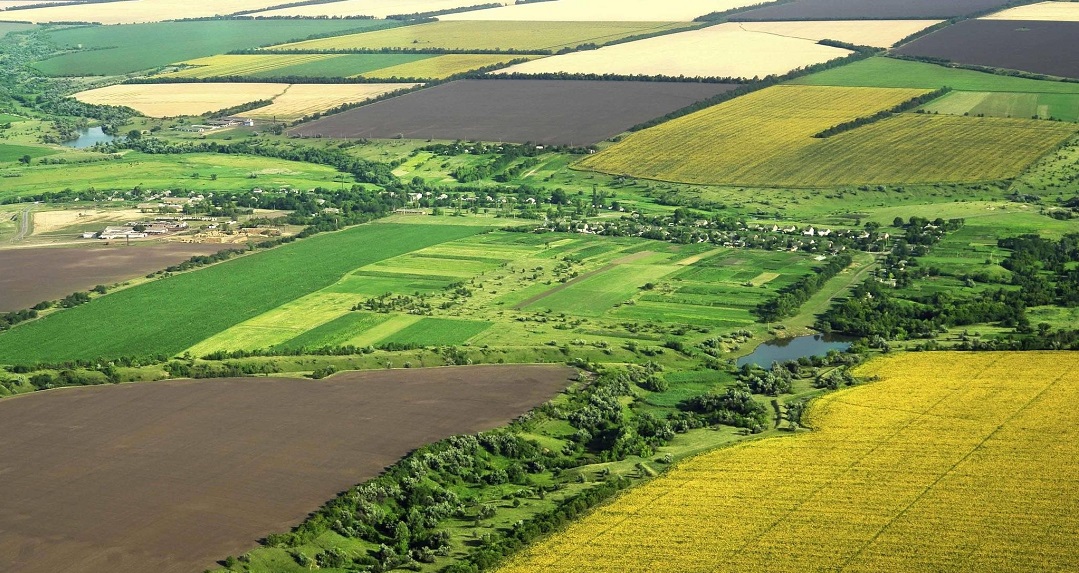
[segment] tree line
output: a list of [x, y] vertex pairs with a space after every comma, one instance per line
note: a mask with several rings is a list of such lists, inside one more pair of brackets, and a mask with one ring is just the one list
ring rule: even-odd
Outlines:
[[880, 111], [873, 115], [861, 117], [832, 126], [813, 135], [814, 138], [828, 138], [867, 125], [889, 118], [896, 114], [919, 107], [950, 92], [952, 88], [946, 86], [939, 89], [907, 100], [887, 110]]

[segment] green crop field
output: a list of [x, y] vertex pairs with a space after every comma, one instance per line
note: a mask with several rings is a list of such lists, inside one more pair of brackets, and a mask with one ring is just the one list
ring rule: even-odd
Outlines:
[[631, 22], [535, 22], [513, 21], [443, 21], [392, 29], [272, 46], [270, 50], [322, 50], [326, 51], [358, 49], [455, 50], [508, 50], [555, 51], [587, 44], [601, 45], [632, 36], [671, 31], [688, 27], [685, 23]]
[[791, 84], [804, 85], [850, 87], [879, 87], [935, 89], [946, 86], [962, 91], [970, 91], [1079, 94], [1079, 83], [1036, 80], [941, 66], [933, 64], [880, 57], [874, 57], [792, 80]]
[[[14, 162], [28, 155], [32, 158], [36, 158], [51, 155], [57, 153], [57, 151], [44, 147], [7, 144], [0, 144], [0, 163], [10, 162]], [[0, 191], [0, 195], [4, 194]]]
[[228, 20], [154, 23], [113, 26], [91, 26], [49, 31], [49, 38], [57, 44], [77, 51], [35, 63], [34, 67], [46, 75], [65, 76], [115, 75], [163, 66], [179, 61], [325, 34], [344, 33], [362, 29], [375, 29], [398, 25], [395, 21], [375, 20], [284, 19], [280, 20]]
[[1071, 122], [1079, 121], [1079, 94], [1016, 93], [1012, 92], [966, 92], [954, 91], [923, 107], [924, 111], [943, 114], [1019, 118], [1055, 119]]
[[554, 291], [524, 308], [528, 310], [549, 309], [554, 312], [563, 312], [579, 316], [600, 316], [610, 309], [633, 298], [642, 287], [678, 270], [678, 267], [671, 265], [650, 265], [624, 264], [608, 269], [559, 289]]
[[126, 190], [138, 186], [150, 188], [181, 188], [204, 191], [227, 190], [247, 190], [261, 186], [289, 186], [306, 189], [333, 184], [340, 173], [332, 168], [313, 164], [250, 156], [230, 156], [215, 154], [149, 155], [132, 152], [120, 159], [58, 165], [0, 168], [3, 184], [0, 188], [0, 200], [8, 198], [67, 188], [80, 191], [92, 188], [99, 190]]
[[390, 316], [386, 314], [381, 314], [352, 311], [318, 327], [312, 329], [278, 346], [283, 348], [294, 349], [306, 348], [311, 349], [326, 347], [343, 346], [355, 337], [372, 328], [389, 320]]
[[492, 324], [488, 322], [427, 317], [420, 320], [379, 341], [382, 345], [388, 343], [426, 345], [456, 345], [464, 343], [469, 339], [487, 330]]
[[380, 224], [360, 226], [341, 232], [327, 234], [197, 271], [167, 278], [107, 295], [82, 306], [56, 314], [0, 334], [0, 362], [19, 363], [150, 354], [174, 354], [233, 325], [276, 308], [333, 283], [347, 272], [375, 261], [478, 232], [483, 229], [464, 226], [409, 226]]
[[910, 89], [801, 86], [781, 86], [756, 92], [637, 133], [602, 152], [582, 160], [576, 167], [609, 173], [698, 184], [811, 187], [868, 184], [890, 184], [996, 180], [1014, 177], [1039, 157], [1077, 132], [1076, 125], [1056, 122], [994, 118], [969, 118], [906, 113], [822, 139], [811, 137], [820, 130], [888, 108], [919, 93]]

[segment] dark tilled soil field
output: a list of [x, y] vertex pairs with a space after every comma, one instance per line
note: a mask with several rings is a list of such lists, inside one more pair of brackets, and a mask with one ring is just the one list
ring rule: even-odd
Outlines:
[[352, 110], [298, 127], [290, 134], [310, 137], [450, 139], [573, 145], [590, 145], [618, 134], [633, 126], [737, 87], [733, 85], [692, 83], [571, 81], [567, 80], [463, 80], [442, 85]]
[[9, 573], [191, 573], [213, 567], [216, 560], [246, 552], [268, 533], [287, 531], [336, 494], [375, 475], [414, 448], [455, 434], [472, 433], [500, 426], [556, 395], [576, 372], [559, 366], [477, 366], [348, 373], [320, 381], [261, 378], [155, 382], [49, 391], [0, 401], [0, 570]]
[[978, 13], [1004, 6], [1009, 0], [797, 0], [793, 2], [751, 10], [730, 17], [731, 21], [834, 20], [871, 19], [944, 19]]
[[85, 248], [21, 248], [0, 250], [0, 312], [22, 310], [43, 301], [62, 298], [77, 291], [86, 291], [97, 285], [108, 285], [144, 275], [181, 262], [195, 255], [208, 255], [230, 247], [222, 244], [168, 244], [127, 247], [121, 246], [96, 246]]
[[1079, 79], [1079, 58], [1075, 57], [1079, 50], [1079, 22], [968, 20], [924, 36], [900, 48], [897, 53], [904, 55], [938, 58], [959, 63], [1009, 69]]

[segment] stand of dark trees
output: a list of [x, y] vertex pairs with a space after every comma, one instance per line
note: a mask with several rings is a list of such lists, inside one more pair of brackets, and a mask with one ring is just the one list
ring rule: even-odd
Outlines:
[[879, 112], [871, 116], [860, 117], [850, 121], [835, 125], [813, 135], [814, 138], [828, 138], [867, 125], [889, 118], [896, 114], [919, 107], [950, 92], [952, 88], [946, 86], [936, 90], [910, 99], [897, 105], [890, 109]]
[[849, 253], [845, 252], [831, 258], [824, 264], [815, 268], [813, 274], [807, 275], [780, 290], [776, 296], [759, 304], [754, 311], [762, 322], [771, 322], [794, 315], [805, 302], [823, 287], [826, 282], [837, 275], [854, 261]]

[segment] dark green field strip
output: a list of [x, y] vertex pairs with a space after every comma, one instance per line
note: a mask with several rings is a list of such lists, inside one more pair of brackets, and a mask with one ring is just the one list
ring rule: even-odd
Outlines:
[[379, 344], [395, 343], [400, 344], [435, 345], [454, 345], [461, 344], [488, 329], [493, 324], [488, 322], [440, 318], [423, 318], [423, 319], [379, 341]]
[[87, 26], [48, 32], [49, 39], [63, 48], [82, 48], [78, 51], [35, 63], [34, 67], [45, 74], [57, 76], [116, 75], [163, 66], [185, 60], [325, 34], [341, 34], [353, 31], [380, 29], [399, 25], [396, 21], [376, 20], [284, 19], [280, 20], [230, 20], [171, 22], [109, 26]]
[[364, 270], [353, 274], [357, 277], [371, 277], [395, 279], [405, 279], [429, 283], [440, 283], [446, 285], [459, 281], [459, 277], [443, 275], [385, 271]]
[[250, 77], [259, 78], [307, 77], [320, 78], [348, 77], [434, 57], [430, 54], [363, 54], [361, 55], [340, 55], [320, 60], [250, 74]]
[[311, 349], [344, 345], [348, 340], [361, 333], [388, 320], [390, 315], [354, 311], [308, 331], [280, 345], [279, 348], [294, 350], [305, 348]]
[[31, 363], [161, 354], [173, 355], [220, 331], [331, 284], [353, 269], [401, 254], [484, 231], [483, 227], [420, 225], [366, 224], [340, 232], [320, 235], [268, 251], [117, 292], [0, 334], [0, 363]]

